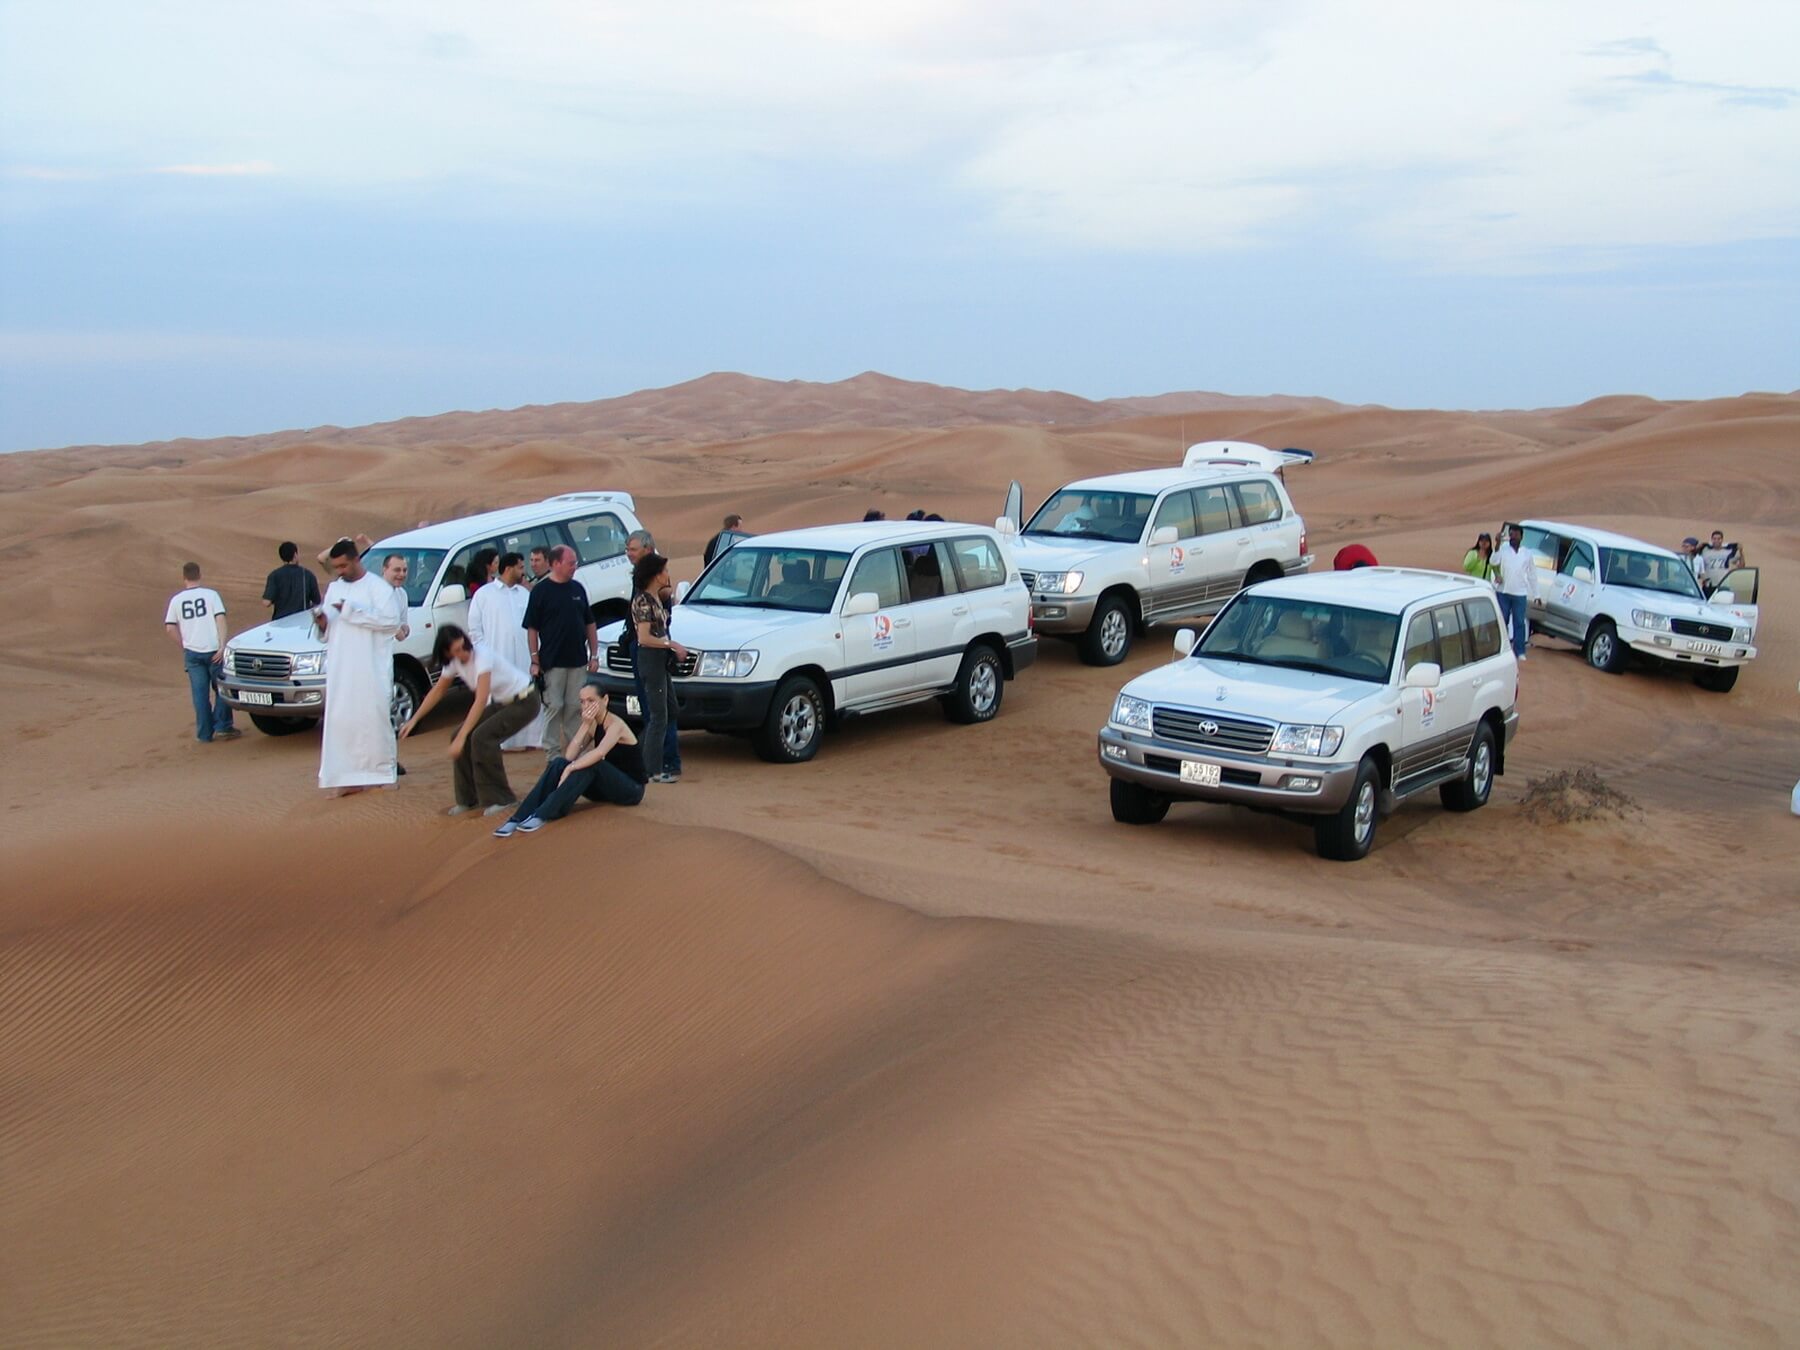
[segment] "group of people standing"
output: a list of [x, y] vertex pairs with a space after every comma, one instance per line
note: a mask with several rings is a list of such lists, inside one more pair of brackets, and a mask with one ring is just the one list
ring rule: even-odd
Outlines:
[[1532, 555], [1522, 549], [1523, 528], [1516, 524], [1502, 526], [1502, 543], [1496, 548], [1491, 533], [1482, 531], [1464, 557], [1462, 570], [1494, 586], [1501, 613], [1517, 661], [1526, 661], [1530, 630], [1529, 608], [1538, 598], [1537, 569]]

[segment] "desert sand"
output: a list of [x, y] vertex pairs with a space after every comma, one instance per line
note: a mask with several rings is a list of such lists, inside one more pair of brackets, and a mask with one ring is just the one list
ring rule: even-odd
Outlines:
[[[1182, 396], [1104, 404], [1030, 391], [973, 395], [868, 376], [826, 387], [718, 376], [624, 400], [207, 442], [69, 449], [0, 459], [4, 876], [0, 878], [0, 1345], [82, 1345], [1800, 1345], [1800, 821], [1789, 815], [1800, 709], [1800, 395], [1771, 393], [1687, 404], [1624, 396], [1564, 409], [1474, 414]], [[278, 540], [320, 543], [582, 488], [627, 487], [686, 577], [725, 510], [764, 530], [918, 507], [989, 521], [1014, 477], [1032, 503], [1075, 474], [1173, 462], [1182, 443], [1226, 435], [1320, 452], [1290, 483], [1319, 556], [1362, 540], [1386, 562], [1455, 567], [1476, 531], [1527, 513], [1591, 521], [1664, 542], [1720, 526], [1763, 566], [1762, 657], [1726, 697], [1653, 672], [1606, 677], [1551, 641], [1522, 669], [1522, 730], [1489, 808], [1464, 817], [1409, 803], [1361, 865], [1319, 861], [1304, 828], [1230, 808], [1180, 807], [1154, 830], [1114, 824], [1092, 739], [1120, 682], [1169, 658], [1170, 631], [1156, 630], [1121, 671], [1093, 670], [1051, 641], [989, 725], [954, 728], [929, 704], [845, 727], [809, 766], [768, 767], [735, 738], [688, 734], [685, 779], [632, 811], [584, 809], [542, 835], [495, 841], [480, 821], [447, 820], [449, 709], [409, 746], [403, 788], [332, 802], [314, 789], [315, 736], [197, 745], [183, 677], [159, 621], [190, 557], [249, 627]], [[1585, 823], [1534, 823], [1520, 809], [1534, 776], [1590, 763], [1637, 808]]]

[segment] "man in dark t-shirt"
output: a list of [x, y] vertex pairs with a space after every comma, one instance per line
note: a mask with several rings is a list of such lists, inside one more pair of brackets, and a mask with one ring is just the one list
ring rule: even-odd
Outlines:
[[277, 619], [313, 608], [320, 604], [320, 592], [317, 580], [313, 573], [297, 564], [297, 545], [290, 541], [281, 543], [278, 552], [282, 564], [267, 576], [262, 600], [271, 607], [271, 617]]
[[575, 733], [580, 720], [579, 691], [587, 674], [597, 670], [597, 628], [585, 588], [572, 578], [578, 562], [573, 548], [560, 544], [550, 551], [550, 574], [531, 589], [523, 621], [531, 654], [531, 673], [534, 678], [541, 675], [545, 716], [544, 747], [551, 755], [561, 754]]

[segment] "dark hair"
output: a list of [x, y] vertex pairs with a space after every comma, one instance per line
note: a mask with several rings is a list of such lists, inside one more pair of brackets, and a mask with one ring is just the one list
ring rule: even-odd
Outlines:
[[433, 658], [435, 663], [441, 666], [447, 661], [451, 647], [468, 638], [465, 630], [453, 624], [446, 624], [439, 627], [433, 650]]
[[926, 512], [921, 508], [915, 508], [913, 511], [909, 512], [905, 519], [910, 522], [919, 521], [924, 521], [926, 518]]
[[297, 544], [291, 541], [280, 543], [277, 554], [284, 563], [293, 563], [297, 556]]
[[384, 569], [392, 562], [398, 559], [405, 560], [405, 555], [395, 552], [385, 555], [382, 561], [382, 565]]
[[863, 519], [865, 523], [869, 522], [882, 521], [886, 519], [885, 513], [878, 509], [872, 508], [865, 512]]
[[550, 553], [550, 546], [544, 544], [540, 544], [531, 547], [529, 551], [530, 555], [534, 555], [543, 554], [548, 561]]
[[922, 518], [927, 522], [943, 523], [944, 519], [939, 513], [929, 513]]
[[640, 592], [646, 591], [650, 583], [668, 567], [668, 558], [652, 550], [639, 558], [633, 567], [633, 578], [634, 590]]
[[359, 551], [354, 541], [348, 537], [340, 539], [331, 546], [328, 554], [329, 558], [354, 557], [359, 556]]
[[517, 551], [501, 554], [498, 560], [497, 570], [502, 572], [514, 566], [521, 565], [524, 561], [523, 557]]
[[727, 530], [734, 529], [742, 523], [743, 517], [739, 514], [734, 513], [724, 516], [722, 524], [722, 528]]
[[201, 570], [198, 563], [190, 561], [183, 564], [182, 572], [184, 579], [190, 581], [198, 580], [201, 576]]
[[483, 583], [493, 576], [493, 565], [498, 556], [498, 550], [485, 546], [474, 554], [469, 565], [469, 575], [478, 577]]

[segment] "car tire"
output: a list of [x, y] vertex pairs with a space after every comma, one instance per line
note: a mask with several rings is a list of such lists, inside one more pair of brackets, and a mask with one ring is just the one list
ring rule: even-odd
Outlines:
[[1469, 767], [1463, 776], [1453, 781], [1442, 784], [1439, 789], [1440, 800], [1446, 809], [1455, 812], [1470, 812], [1487, 804], [1492, 788], [1495, 760], [1495, 739], [1492, 726], [1483, 721], [1479, 726], [1469, 753]]
[[1735, 687], [1741, 667], [1705, 668], [1696, 672], [1695, 682], [1701, 689], [1718, 693], [1728, 693]]
[[272, 716], [258, 713], [249, 713], [248, 718], [261, 733], [275, 737], [288, 736], [315, 729], [319, 724], [319, 719]]
[[1165, 794], [1125, 780], [1113, 778], [1110, 787], [1110, 799], [1113, 818], [1118, 822], [1133, 825], [1149, 825], [1161, 822], [1167, 816], [1172, 800]]
[[1262, 560], [1251, 567], [1246, 573], [1241, 589], [1268, 580], [1280, 579], [1284, 574], [1279, 564], [1268, 560]]
[[763, 723], [754, 733], [753, 746], [759, 757], [770, 763], [787, 764], [806, 762], [815, 757], [824, 733], [826, 717], [825, 700], [817, 684], [806, 676], [796, 676], [783, 681], [777, 689]]
[[1629, 651], [1619, 639], [1614, 624], [1609, 619], [1600, 619], [1590, 628], [1585, 645], [1585, 655], [1589, 666], [1606, 673], [1613, 674], [1623, 672]]
[[1001, 705], [1005, 680], [1004, 669], [998, 653], [984, 642], [971, 646], [965, 654], [952, 692], [944, 700], [945, 712], [950, 721], [960, 724], [972, 724], [993, 720]]
[[428, 684], [421, 673], [409, 666], [396, 665], [394, 669], [390, 707], [390, 717], [396, 734], [413, 716], [428, 691]]
[[1079, 646], [1081, 658], [1087, 664], [1098, 666], [1113, 666], [1123, 661], [1129, 653], [1132, 643], [1132, 615], [1130, 607], [1120, 595], [1114, 594], [1101, 597], [1086, 631], [1081, 636]]
[[1334, 861], [1356, 861], [1366, 857], [1372, 848], [1376, 831], [1381, 788], [1379, 771], [1371, 758], [1365, 757], [1361, 762], [1350, 794], [1343, 807], [1329, 816], [1321, 817], [1315, 824], [1315, 844], [1319, 856]]

